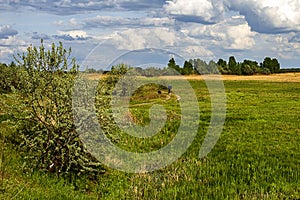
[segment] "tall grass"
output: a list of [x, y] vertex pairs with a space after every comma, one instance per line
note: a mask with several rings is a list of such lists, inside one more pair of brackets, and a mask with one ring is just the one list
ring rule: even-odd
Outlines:
[[[113, 199], [300, 199], [300, 126], [299, 121], [300, 117], [300, 83], [283, 83], [256, 81], [225, 81], [227, 100], [227, 116], [222, 135], [214, 149], [210, 152], [206, 158], [199, 159], [198, 154], [209, 124], [211, 115], [210, 98], [205, 83], [201, 81], [190, 81], [199, 100], [200, 114], [198, 134], [192, 145], [182, 157], [171, 165], [158, 171], [142, 174], [130, 174], [110, 169], [96, 181], [88, 181], [83, 177], [79, 180], [80, 186], [79, 190], [74, 190], [73, 186], [61, 179], [36, 172], [32, 175], [28, 175], [22, 171], [22, 160], [9, 144], [5, 159], [12, 159], [11, 164], [7, 167], [4, 178], [4, 192], [0, 193], [0, 199]], [[114, 141], [119, 146], [131, 151], [149, 151], [167, 144], [173, 138], [173, 128], [179, 121], [177, 104], [170, 100], [165, 105], [173, 116], [165, 130], [167, 134], [160, 134], [152, 140], [139, 141], [122, 134], [118, 135], [119, 139]], [[145, 100], [133, 98], [131, 106], [133, 118], [140, 119], [140, 123], [147, 123], [149, 103], [161, 102], [154, 94], [153, 99]], [[6, 135], [10, 134], [9, 130], [14, 131], [6, 126]]]

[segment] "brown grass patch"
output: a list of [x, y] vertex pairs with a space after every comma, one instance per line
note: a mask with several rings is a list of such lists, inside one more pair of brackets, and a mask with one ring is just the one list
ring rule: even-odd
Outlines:
[[[300, 73], [284, 73], [282, 74], [262, 75], [243, 76], [231, 75], [221, 75], [222, 80], [227, 81], [249, 81], [253, 80], [258, 81], [280, 82], [300, 82]], [[189, 76], [171, 76], [161, 77], [159, 78], [170, 80], [182, 79], [193, 80], [202, 80], [208, 78], [214, 78], [218, 76], [214, 75], [203, 75], [205, 76], [197, 75], [191, 75]]]
[[[282, 74], [262, 75], [243, 76], [231, 75], [221, 75], [221, 78], [225, 81], [252, 81], [250, 80], [261, 81], [280, 82], [300, 82], [300, 73], [284, 73]], [[182, 79], [193, 80], [203, 80], [204, 76], [196, 75], [191, 75], [187, 76], [166, 76], [160, 77], [161, 79], [172, 80]], [[105, 75], [94, 73], [96, 74], [88, 74], [88, 78], [92, 80], [99, 80]], [[214, 75], [204, 75], [207, 77], [214, 77]]]
[[253, 80], [262, 81], [279, 82], [300, 82], [300, 73], [285, 73], [281, 74], [263, 75], [243, 76], [223, 75], [223, 77], [222, 75], [223, 80], [234, 80], [232, 81], [239, 80]]

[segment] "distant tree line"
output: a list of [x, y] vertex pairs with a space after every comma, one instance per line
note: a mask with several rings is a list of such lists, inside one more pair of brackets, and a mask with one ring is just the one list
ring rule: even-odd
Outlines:
[[244, 60], [244, 61], [240, 63], [236, 62], [236, 60], [234, 56], [230, 56], [229, 59], [228, 64], [225, 60], [221, 59], [217, 62], [217, 64], [221, 73], [223, 74], [244, 75], [264, 74], [268, 74], [279, 73], [280, 71], [280, 64], [276, 58], [274, 58], [266, 57], [262, 63], [258, 64], [258, 62], [256, 61], [248, 60]]
[[[191, 59], [187, 61], [185, 61], [182, 67], [177, 64], [174, 58], [171, 58], [165, 68], [158, 68], [154, 67], [142, 68], [139, 67], [135, 68], [139, 75], [146, 76], [146, 77], [153, 76], [179, 75], [189, 75], [196, 74], [194, 75], [205, 74], [220, 74], [218, 73], [229, 75], [247, 75], [262, 74], [266, 75], [276, 73], [282, 73], [291, 71], [289, 70], [280, 70], [280, 64], [276, 58], [265, 57], [263, 62], [259, 63], [256, 61], [246, 59], [242, 62], [237, 62], [234, 56], [230, 56], [228, 61], [220, 59], [216, 62], [212, 60], [207, 63], [207, 62], [199, 58], [195, 59]], [[90, 73], [105, 73], [101, 70], [96, 70], [92, 68], [85, 71], [85, 72]], [[300, 71], [298, 70], [291, 70], [294, 71]]]
[[173, 69], [184, 75], [197, 74], [213, 74], [217, 73], [235, 75], [243, 75], [266, 74], [280, 73], [280, 64], [276, 58], [266, 57], [262, 63], [258, 64], [258, 61], [246, 60], [242, 62], [237, 62], [234, 56], [230, 56], [228, 62], [222, 59], [220, 59], [216, 62], [212, 60], [207, 63], [206, 61], [199, 59], [191, 59], [185, 62], [182, 68], [175, 62], [174, 58], [169, 59], [168, 67]]
[[[291, 69], [280, 69], [280, 64], [276, 58], [265, 57], [263, 62], [259, 63], [256, 61], [246, 59], [242, 62], [237, 62], [234, 56], [230, 56], [228, 61], [221, 59], [216, 62], [212, 60], [207, 63], [207, 62], [198, 58], [185, 61], [182, 67], [177, 64], [174, 58], [171, 58], [165, 68], [156, 68], [155, 66], [144, 68], [137, 67], [136, 70], [140, 75], [148, 77], [155, 76], [180, 75], [179, 74], [185, 75], [198, 74], [214, 74], [218, 73], [232, 75], [245, 75], [264, 74], [266, 75], [276, 73], [300, 72], [300, 69], [295, 68]], [[8, 91], [11, 91], [12, 87], [17, 88], [19, 87], [20, 71], [22, 71], [22, 67], [17, 65], [14, 61], [9, 64], [0, 63], [0, 89]], [[87, 73], [108, 73], [102, 70], [97, 70], [93, 68], [89, 68], [84, 71]]]

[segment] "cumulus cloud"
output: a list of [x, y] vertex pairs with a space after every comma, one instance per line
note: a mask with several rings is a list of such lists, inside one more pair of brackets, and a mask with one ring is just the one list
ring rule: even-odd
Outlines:
[[87, 40], [92, 38], [90, 37], [89, 37], [85, 31], [79, 30], [73, 30], [71, 31], [59, 31], [59, 35], [55, 35], [54, 37], [58, 39], [66, 40], [66, 41], [83, 40]]
[[251, 29], [248, 24], [244, 22], [242, 23], [240, 22], [240, 18], [233, 17], [233, 18], [226, 20], [221, 23], [216, 24], [212, 25], [205, 25], [185, 30], [186, 33], [191, 37], [199, 39], [208, 40], [210, 44], [224, 48], [224, 49], [239, 50], [251, 49], [255, 45], [255, 41], [254, 37], [256, 33], [251, 31]]
[[17, 52], [24, 52], [26, 49], [26, 45], [25, 41], [19, 39], [15, 36], [9, 36], [6, 38], [0, 38], [0, 58], [2, 61], [0, 62], [8, 62], [12, 61], [12, 55], [16, 53]]
[[117, 34], [112, 37], [113, 43], [118, 49], [134, 50], [138, 49], [151, 48], [165, 48], [169, 46], [174, 46], [177, 41], [179, 41], [179, 39], [174, 30], [167, 28], [160, 27], [158, 28], [147, 28], [133, 29], [129, 29], [125, 31], [116, 33]]
[[236, 11], [245, 16], [245, 18], [253, 30], [257, 32], [264, 33], [280, 33], [296, 31], [300, 31], [300, 14], [299, 9], [300, 5], [300, 1], [296, 0], [278, 0], [274, 1], [270, 0], [228, 0], [228, 5], [229, 9]]
[[225, 49], [242, 49], [242, 50], [246, 49], [250, 49], [255, 45], [255, 41], [253, 37], [256, 34], [251, 31], [249, 26], [246, 24], [240, 24], [242, 25], [234, 26], [229, 26], [226, 31], [226, 33], [227, 39], [225, 40], [228, 46], [225, 47]]
[[[261, 33], [282, 33], [287, 32], [300, 31], [300, 13], [298, 9], [300, 6], [300, 0], [294, 0], [214, 0], [151, 0], [106, 0], [100, 1], [92, 0], [88, 1], [72, 0], [16, 0], [12, 1], [0, 1], [0, 10], [9, 10], [13, 11], [18, 10], [23, 10], [29, 8], [41, 11], [52, 13], [59, 15], [71, 15], [81, 13], [105, 11], [140, 11], [144, 10], [145, 13], [152, 13], [161, 9], [162, 8], [169, 15], [180, 21], [189, 22], [195, 22], [205, 24], [214, 24], [223, 20], [225, 16], [230, 15], [228, 11], [232, 11], [237, 12], [245, 18], [252, 30]], [[122, 23], [132, 25], [133, 22], [128, 22], [124, 18]], [[69, 22], [74, 25], [79, 25], [74, 20]], [[117, 16], [112, 22], [117, 25]], [[163, 15], [161, 12], [158, 18], [159, 18]], [[109, 21], [105, 21], [110, 26]], [[97, 23], [99, 26], [99, 21]]]
[[182, 21], [191, 22], [197, 22], [207, 24], [217, 23], [215, 22], [219, 21], [219, 18], [223, 16], [225, 9], [224, 5], [222, 1], [208, 0], [188, 0], [190, 1], [182, 0], [168, 0], [170, 1], [166, 1], [166, 3], [164, 6], [165, 11], [169, 14], [173, 16], [177, 19]]
[[213, 0], [168, 0], [164, 6], [165, 11], [179, 20], [187, 22], [196, 22], [204, 24], [213, 24], [222, 21], [228, 11], [234, 11], [245, 17], [245, 19], [253, 31], [261, 33], [274, 34], [297, 31], [300, 31], [300, 14], [299, 10], [300, 4], [300, 0], [275, 0], [277, 1], [269, 0], [219, 0], [221, 1]]
[[17, 31], [13, 29], [8, 25], [6, 25], [1, 27], [0, 28], [0, 39], [7, 39], [11, 36], [14, 36], [18, 34], [18, 31]]
[[212, 59], [213, 55], [214, 56], [213, 52], [206, 48], [202, 46], [198, 46], [192, 45], [193, 46], [188, 46], [184, 48], [184, 52], [183, 53], [184, 55], [188, 55], [190, 58], [195, 57], [207, 58]]
[[125, 31], [118, 32], [114, 35], [112, 35], [108, 43], [112, 44], [116, 48], [120, 50], [129, 50], [129, 51], [141, 49], [147, 49], [151, 48], [158, 49], [170, 50], [174, 52], [187, 58], [195, 57], [199, 56], [207, 58], [212, 59], [213, 55], [213, 52], [205, 47], [198, 44], [196, 40], [182, 33], [170, 28], [156, 27], [158, 28], [151, 28], [129, 29]]

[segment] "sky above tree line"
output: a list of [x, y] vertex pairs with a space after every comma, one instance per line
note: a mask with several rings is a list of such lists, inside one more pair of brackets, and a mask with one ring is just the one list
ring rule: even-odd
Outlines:
[[[46, 46], [54, 42], [62, 41], [65, 47], [71, 47], [74, 55], [80, 64], [88, 60], [97, 60], [97, 65], [106, 65], [115, 61], [120, 55], [124, 55], [128, 52], [134, 52], [120, 58], [130, 64], [130, 60], [140, 59], [139, 65], [157, 62], [166, 65], [170, 57], [180, 57], [184, 60], [199, 58], [207, 61], [212, 60], [216, 61], [220, 58], [226, 60], [233, 55], [241, 62], [246, 59], [262, 62], [265, 57], [278, 58], [282, 68], [300, 67], [300, 0], [294, 0], [157, 0], [97, 0], [90, 1], [80, 0], [0, 0], [0, 62], [11, 62], [13, 59], [12, 55], [18, 52], [24, 52], [30, 44], [39, 45], [42, 37]], [[141, 53], [140, 49], [150, 49], [147, 53]], [[151, 49], [160, 49], [156, 52]]]

